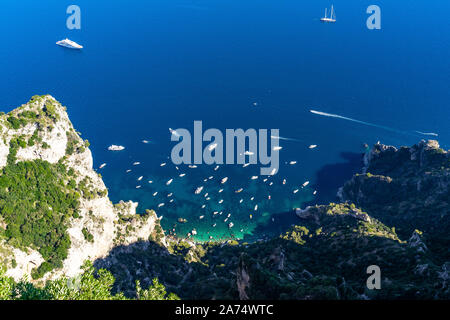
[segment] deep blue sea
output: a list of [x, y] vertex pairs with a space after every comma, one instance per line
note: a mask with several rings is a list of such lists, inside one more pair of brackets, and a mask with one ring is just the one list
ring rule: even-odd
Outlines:
[[[124, 1], [84, 0], [32, 1], [2, 0], [0, 6], [0, 110], [9, 111], [27, 101], [35, 94], [51, 94], [67, 107], [74, 126], [90, 141], [96, 168], [103, 163], [108, 163], [101, 171], [112, 201], [131, 200], [139, 202], [139, 212], [155, 208], [165, 229], [182, 236], [196, 228], [198, 240], [235, 237], [249, 240], [280, 232], [296, 220], [290, 209], [311, 204], [332, 201], [339, 186], [359, 169], [364, 143], [372, 144], [378, 141], [396, 146], [413, 144], [424, 138], [437, 138], [418, 133], [436, 133], [441, 144], [447, 150], [450, 146], [450, 1], [376, 0], [313, 0], [172, 0]], [[280, 173], [264, 182], [262, 177], [251, 181], [250, 176], [259, 175], [259, 166], [222, 166], [215, 172], [213, 166], [202, 165], [195, 169], [180, 166], [178, 171], [168, 158], [172, 145], [168, 128], [193, 128], [193, 120], [202, 120], [204, 128], [255, 128], [280, 129], [280, 136], [295, 140], [281, 140]], [[81, 7], [81, 30], [66, 29], [66, 9], [71, 3]], [[381, 30], [368, 30], [366, 8], [375, 3], [381, 8]], [[57, 47], [54, 42], [67, 37], [83, 45], [85, 49], [78, 51]], [[318, 20], [331, 5], [335, 7], [337, 20], [336, 24], [323, 24]], [[358, 121], [312, 114], [310, 109], [353, 119]], [[107, 151], [110, 144], [124, 145], [126, 149], [119, 152]], [[203, 193], [195, 196], [194, 189], [204, 185]], [[177, 218], [187, 218], [187, 224], [177, 223]], [[229, 181], [223, 186], [219, 180], [229, 176]], [[174, 178], [173, 184], [165, 185], [169, 178]], [[301, 188], [304, 181], [311, 181], [308, 186]], [[307, 147], [312, 144], [318, 145], [314, 150]], [[285, 164], [297, 160], [295, 165]]]

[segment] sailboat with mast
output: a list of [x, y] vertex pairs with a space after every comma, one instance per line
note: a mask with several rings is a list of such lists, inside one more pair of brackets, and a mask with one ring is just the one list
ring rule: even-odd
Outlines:
[[320, 19], [320, 21], [330, 23], [334, 23], [336, 22], [336, 18], [333, 6], [332, 4], [330, 12], [331, 11], [330, 17], [328, 17], [327, 12], [327, 8], [325, 8], [325, 15], [324, 17]]

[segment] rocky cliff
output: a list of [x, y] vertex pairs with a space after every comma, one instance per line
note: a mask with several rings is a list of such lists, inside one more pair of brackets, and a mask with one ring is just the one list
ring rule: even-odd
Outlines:
[[364, 209], [372, 216], [377, 218], [390, 227], [394, 227], [397, 233], [406, 239], [416, 228], [424, 233], [431, 248], [444, 261], [450, 260], [449, 246], [450, 238], [450, 152], [442, 149], [436, 140], [423, 140], [414, 146], [397, 148], [377, 143], [365, 156], [365, 164], [362, 174], [357, 174], [341, 188], [339, 195], [342, 201], [351, 202]]
[[[94, 260], [106, 256], [114, 246], [149, 239], [159, 222], [154, 212], [150, 211], [143, 215], [136, 214], [137, 203], [123, 202], [115, 205], [109, 200], [107, 190], [100, 175], [93, 169], [93, 161], [88, 142], [83, 141], [72, 125], [65, 108], [51, 96], [34, 96], [29, 102], [0, 117], [0, 263], [7, 265], [7, 274], [17, 280], [25, 276], [36, 278], [51, 279], [64, 275], [71, 277], [79, 273], [84, 260]], [[44, 230], [47, 223], [54, 223], [55, 234]], [[16, 207], [12, 206], [10, 199], [15, 196], [19, 197]], [[56, 256], [50, 251], [59, 250], [61, 254]], [[53, 180], [55, 185], [44, 180], [48, 174], [48, 180]], [[53, 212], [59, 208], [64, 208], [63, 212]]]

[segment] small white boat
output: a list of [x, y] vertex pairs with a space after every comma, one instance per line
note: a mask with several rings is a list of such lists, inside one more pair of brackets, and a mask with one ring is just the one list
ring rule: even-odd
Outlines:
[[159, 208], [165, 205], [165, 203], [160, 203], [159, 205], [158, 203], [158, 208]]
[[150, 142], [147, 140], [142, 140], [142, 143], [147, 144]]
[[153, 196], [156, 196], [158, 193], [159, 192], [155, 192], [154, 191]]
[[234, 225], [231, 221], [228, 226], [230, 228], [232, 228]]
[[298, 189], [296, 189], [292, 192], [295, 194], [300, 190]]
[[199, 217], [200, 220], [204, 218], [204, 215], [202, 215], [200, 216]]
[[133, 170], [130, 169], [126, 170], [126, 173], [128, 173], [132, 171]]
[[160, 166], [162, 167], [166, 165], [165, 161], [164, 163], [161, 163]]
[[116, 145], [112, 145], [108, 147], [108, 150], [111, 151], [120, 151], [125, 149], [125, 147], [124, 146]]
[[166, 185], [170, 185], [172, 183], [173, 179], [171, 179], [167, 181], [166, 184]]
[[183, 173], [178, 176], [180, 177], [184, 177], [185, 175], [185, 173]]
[[81, 49], [84, 47], [75, 42], [66, 38], [66, 39], [56, 42], [57, 45], [68, 48], [73, 49]]
[[225, 201], [222, 199], [221, 200], [220, 199], [218, 203], [221, 204]]
[[208, 149], [209, 151], [213, 151], [218, 145], [217, 143], [214, 143], [210, 145], [209, 144]]
[[307, 182], [304, 182], [302, 186], [305, 187], [309, 184], [309, 181], [305, 181]]
[[217, 165], [214, 169], [214, 171], [217, 171], [219, 169], [219, 165]]
[[277, 146], [273, 148], [273, 151], [278, 151], [282, 149], [282, 147], [281, 146]]
[[224, 189], [220, 189], [218, 192], [218, 193], [222, 193]]
[[134, 166], [139, 165], [140, 165], [140, 162], [134, 162], [133, 164]]
[[200, 187], [199, 187], [195, 190], [195, 194], [200, 194], [202, 192], [203, 188], [203, 186]]
[[251, 164], [249, 163], [244, 163], [243, 166], [244, 169], [246, 167]]
[[255, 205], [254, 210], [257, 211], [258, 209], [258, 205]]
[[315, 144], [311, 145], [307, 148], [312, 149], [313, 149], [317, 147], [317, 145], [313, 145]]
[[143, 176], [140, 176], [137, 180], [137, 181], [141, 181], [143, 178]]
[[253, 176], [252, 175], [251, 180], [255, 180], [258, 179], [258, 176]]
[[100, 165], [99, 168], [100, 169], [104, 168], [104, 167], [108, 164], [104, 163]]
[[296, 161], [291, 161], [290, 160], [289, 165], [294, 165], [298, 162]]
[[222, 179], [221, 182], [223, 184], [227, 182], [228, 181], [228, 177], [226, 177]]
[[171, 129], [173, 128], [169, 128], [170, 133], [175, 136], [177, 137], [181, 137], [180, 136], [177, 132], [178, 131]]

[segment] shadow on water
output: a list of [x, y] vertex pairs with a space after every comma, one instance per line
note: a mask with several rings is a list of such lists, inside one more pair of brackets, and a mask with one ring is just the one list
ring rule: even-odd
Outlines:
[[351, 179], [353, 175], [361, 171], [363, 164], [363, 153], [347, 152], [341, 152], [340, 157], [346, 161], [325, 165], [316, 174], [315, 184], [311, 186], [315, 190], [317, 190], [317, 194], [315, 199], [305, 204], [306, 205], [326, 204], [337, 200], [337, 192], [340, 187], [344, 185], [345, 182]]
[[[312, 205], [322, 204], [326, 204], [337, 201], [337, 191], [347, 181], [351, 179], [353, 175], [361, 171], [363, 163], [363, 153], [343, 152], [339, 156], [345, 161], [325, 165], [316, 173], [315, 184], [311, 185], [311, 189], [318, 191], [313, 200], [305, 203], [304, 207]], [[254, 231], [252, 235], [245, 235], [243, 241], [252, 242], [257, 240], [275, 236], [285, 232], [290, 226], [298, 222], [297, 217], [292, 210], [287, 212], [279, 212], [271, 214], [267, 222], [259, 224]]]

